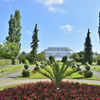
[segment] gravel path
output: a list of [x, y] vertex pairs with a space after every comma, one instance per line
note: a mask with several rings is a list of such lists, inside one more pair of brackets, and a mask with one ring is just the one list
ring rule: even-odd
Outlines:
[[[94, 76], [99, 79], [100, 79], [100, 72], [94, 71], [96, 70], [90, 70], [92, 71]], [[86, 69], [82, 66], [80, 66], [81, 70], [84, 71]]]
[[[15, 79], [16, 77], [21, 76], [22, 72], [22, 70], [19, 71], [5, 75], [1, 77], [0, 78], [0, 86], [5, 86], [17, 84], [28, 83], [30, 83], [42, 81], [51, 81], [48, 79], [22, 79], [24, 80], [19, 79]], [[96, 84], [100, 84], [100, 81], [95, 80], [91, 80], [77, 79], [64, 79], [64, 81], [71, 81], [76, 82], [89, 83]], [[33, 68], [34, 67], [30, 67], [31, 71]], [[100, 74], [100, 73], [98, 73], [98, 77]], [[83, 67], [83, 69], [84, 69], [84, 68]], [[97, 73], [96, 72], [96, 74], [97, 74]]]
[[[8, 74], [1, 76], [0, 77], [0, 81], [10, 80], [10, 81], [16, 78], [16, 77], [20, 77], [22, 75], [22, 71], [23, 69], [19, 71], [18, 71]], [[35, 67], [30, 67], [29, 69], [31, 70]]]
[[[48, 79], [25, 79], [21, 80], [8, 80], [2, 81], [0, 82], [0, 86], [7, 86], [17, 84], [28, 83], [32, 83], [42, 81], [51, 81]], [[89, 80], [75, 79], [64, 79], [64, 81], [69, 81], [78, 82], [87, 83], [96, 84], [100, 84], [100, 81], [93, 80]]]

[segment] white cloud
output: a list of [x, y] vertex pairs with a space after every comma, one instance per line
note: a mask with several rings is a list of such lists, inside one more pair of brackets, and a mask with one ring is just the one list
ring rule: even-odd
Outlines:
[[32, 34], [32, 32], [30, 31], [26, 31], [26, 34]]
[[57, 6], [63, 5], [61, 4], [64, 4], [64, 0], [35, 0], [37, 1], [41, 4], [47, 7], [49, 11], [54, 12], [65, 13], [65, 10]]
[[64, 3], [64, 0], [45, 0], [44, 4], [47, 6], [54, 5], [60, 4], [58, 5], [60, 5]]
[[60, 28], [63, 29], [67, 29], [68, 31], [72, 31], [72, 26], [68, 24], [66, 25], [61, 25]]
[[48, 6], [48, 10], [52, 12], [56, 12], [65, 13], [65, 10], [62, 9], [57, 7], [50, 6], [49, 8]]

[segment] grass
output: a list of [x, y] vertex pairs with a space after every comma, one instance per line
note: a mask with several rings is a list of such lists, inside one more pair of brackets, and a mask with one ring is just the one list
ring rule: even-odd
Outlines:
[[96, 70], [94, 71], [100, 72], [100, 66], [98, 64], [97, 66], [93, 65], [91, 66], [92, 70]]
[[14, 84], [12, 85], [4, 86], [0, 86], [0, 91], [5, 90], [3, 89], [15, 87], [19, 85], [22, 85], [20, 84]]
[[0, 69], [0, 76], [14, 72], [18, 71], [24, 68], [24, 65], [18, 65], [10, 66], [9, 64], [9, 66], [1, 68]]

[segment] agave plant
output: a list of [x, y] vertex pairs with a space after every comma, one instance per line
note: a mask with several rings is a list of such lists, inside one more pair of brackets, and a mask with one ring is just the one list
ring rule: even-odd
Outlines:
[[43, 74], [45, 76], [51, 80], [51, 81], [56, 83], [57, 87], [59, 87], [62, 80], [73, 73], [77, 71], [75, 70], [68, 72], [67, 70], [70, 65], [70, 63], [64, 63], [60, 66], [58, 63], [54, 62], [53, 64], [50, 64], [51, 69], [47, 68], [49, 67], [44, 67], [45, 72], [40, 70], [39, 73]]

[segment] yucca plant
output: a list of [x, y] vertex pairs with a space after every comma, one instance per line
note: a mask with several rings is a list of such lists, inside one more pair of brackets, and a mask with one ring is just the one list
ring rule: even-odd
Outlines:
[[70, 63], [64, 63], [60, 66], [58, 63], [54, 62], [53, 64], [50, 64], [51, 69], [48, 69], [48, 67], [44, 67], [45, 72], [40, 70], [39, 73], [43, 74], [45, 76], [51, 80], [51, 81], [56, 83], [57, 87], [59, 87], [62, 80], [73, 73], [77, 71], [75, 70], [68, 72], [67, 70], [70, 65]]

